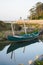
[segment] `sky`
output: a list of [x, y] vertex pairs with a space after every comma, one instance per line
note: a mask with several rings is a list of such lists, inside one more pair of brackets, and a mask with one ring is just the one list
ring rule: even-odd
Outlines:
[[0, 0], [0, 20], [8, 20], [6, 21], [16, 20], [20, 18], [21, 16], [23, 20], [24, 19], [27, 19], [28, 14], [29, 16], [29, 11], [32, 7], [33, 6], [38, 2], [43, 2], [43, 0]]

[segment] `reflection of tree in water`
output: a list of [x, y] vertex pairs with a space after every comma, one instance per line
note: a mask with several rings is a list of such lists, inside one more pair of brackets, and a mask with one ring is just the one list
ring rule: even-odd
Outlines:
[[25, 51], [25, 46], [23, 49], [23, 54]]
[[11, 60], [13, 56], [13, 50], [11, 53]]
[[[11, 60], [13, 57], [13, 50], [11, 53]], [[23, 54], [25, 51], [25, 46], [23, 49]], [[14, 60], [15, 58], [15, 51], [14, 53]]]
[[2, 51], [5, 47], [6, 46], [10, 44], [8, 41], [2, 40], [4, 41], [0, 41], [0, 51]]

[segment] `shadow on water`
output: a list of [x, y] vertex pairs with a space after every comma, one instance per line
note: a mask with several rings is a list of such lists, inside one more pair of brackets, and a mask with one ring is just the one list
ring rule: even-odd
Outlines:
[[8, 40], [1, 40], [0, 43], [0, 51], [2, 51], [6, 46], [10, 44]]
[[39, 42], [38, 38], [35, 39], [30, 41], [24, 42], [18, 42], [14, 43], [14, 42], [10, 44], [10, 45], [7, 50], [7, 54], [19, 48], [27, 46], [36, 42]]

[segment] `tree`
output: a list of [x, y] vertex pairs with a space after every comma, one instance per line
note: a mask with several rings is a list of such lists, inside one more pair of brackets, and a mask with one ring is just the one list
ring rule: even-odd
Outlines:
[[6, 27], [5, 23], [4, 22], [0, 20], [0, 31], [5, 29]]
[[36, 4], [36, 5], [30, 9], [30, 14], [29, 19], [43, 19], [43, 3], [39, 2], [37, 3]]

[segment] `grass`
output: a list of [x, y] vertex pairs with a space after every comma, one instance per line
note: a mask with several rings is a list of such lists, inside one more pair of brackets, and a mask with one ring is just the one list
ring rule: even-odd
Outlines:
[[[29, 34], [33, 33], [38, 32], [38, 29], [36, 29], [31, 32], [27, 32], [27, 34]], [[22, 35], [23, 35], [26, 33], [24, 32], [19, 33]]]
[[4, 33], [2, 32], [0, 32], [0, 37], [3, 37], [4, 35]]
[[[7, 31], [2, 31], [1, 30], [0, 35], [1, 38], [5, 37], [5, 32]], [[27, 32], [27, 34], [32, 34], [30, 33], [38, 32], [38, 29], [36, 29], [31, 32]], [[24, 35], [25, 33], [26, 32], [22, 32], [18, 35]], [[9, 34], [9, 33], [8, 32], [8, 34]]]
[[35, 65], [43, 65], [43, 61], [36, 60], [34, 64]]

